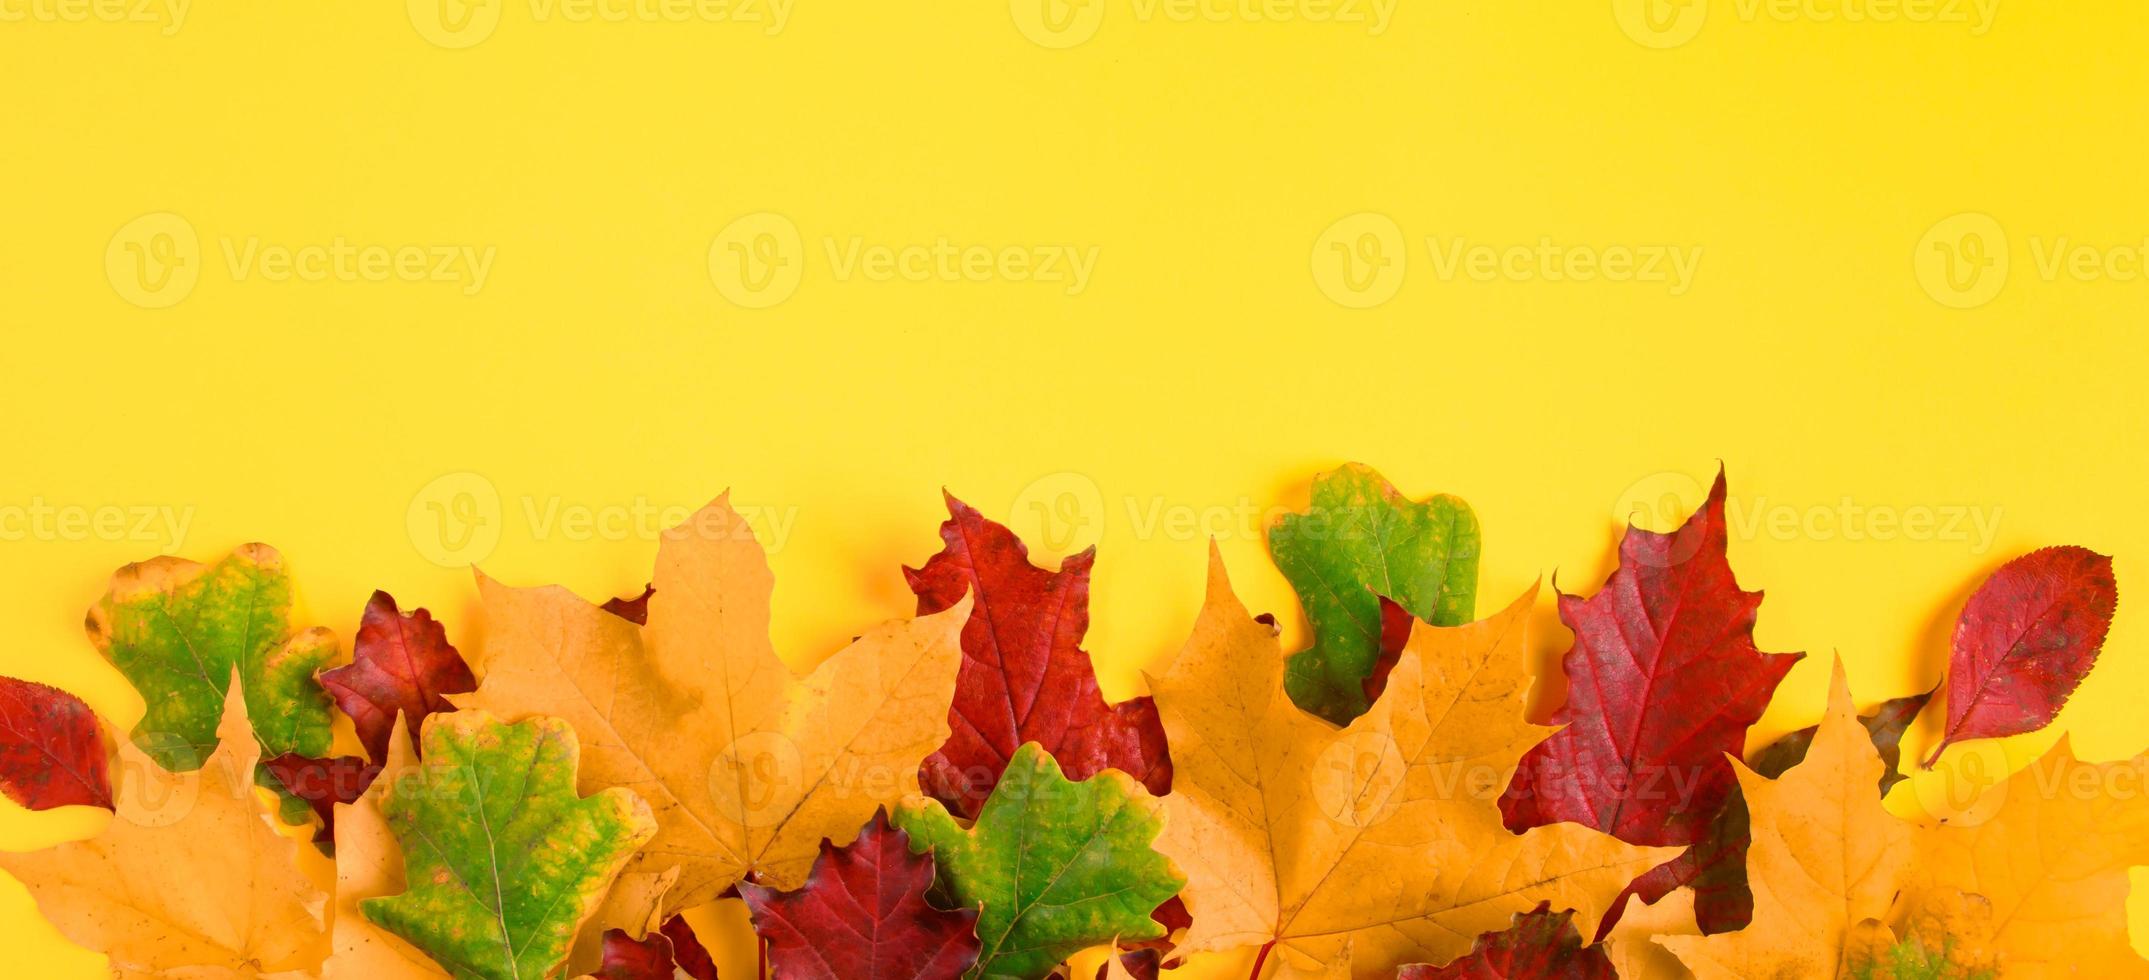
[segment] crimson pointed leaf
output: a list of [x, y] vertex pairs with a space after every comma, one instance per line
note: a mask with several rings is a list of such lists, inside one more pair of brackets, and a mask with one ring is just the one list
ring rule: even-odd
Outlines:
[[639, 625], [647, 626], [649, 600], [655, 595], [654, 585], [646, 587], [639, 595], [631, 597], [618, 597], [604, 601], [600, 608], [604, 611]]
[[694, 980], [718, 980], [717, 971], [711, 955], [700, 941], [689, 923], [682, 916], [674, 915], [662, 925], [661, 932], [672, 944], [674, 962], [678, 969]]
[[70, 805], [85, 805], [113, 809], [112, 789], [108, 768], [111, 746], [102, 726], [90, 708], [74, 695], [47, 685], [0, 676], [0, 791], [22, 806], [39, 811]]
[[1613, 980], [1616, 976], [1614, 965], [1602, 945], [1586, 946], [1572, 922], [1572, 910], [1551, 914], [1548, 904], [1541, 903], [1536, 910], [1516, 916], [1509, 930], [1479, 936], [1472, 951], [1444, 966], [1414, 965], [1402, 967], [1396, 980]]
[[908, 834], [890, 827], [885, 811], [876, 814], [853, 843], [838, 849], [825, 840], [807, 883], [797, 891], [782, 893], [753, 884], [740, 884], [738, 891], [752, 911], [755, 931], [769, 943], [770, 960], [777, 976], [807, 980], [956, 980], [976, 962], [981, 947], [975, 931], [978, 913], [975, 909], [945, 911], [932, 907], [924, 897], [937, 876], [932, 856], [911, 854]]
[[2050, 724], [2094, 663], [2108, 631], [2118, 597], [2111, 559], [2078, 546], [2044, 548], [2009, 562], [1994, 573], [1967, 602], [1954, 630], [1943, 739], [1922, 765], [1929, 770], [1949, 744], [1965, 739], [2003, 737], [2031, 732]]
[[1574, 645], [1563, 658], [1569, 697], [1550, 721], [1563, 727], [1526, 754], [1500, 803], [1508, 829], [1518, 831], [1565, 821], [1581, 823], [1637, 845], [1685, 845], [1700, 840], [1736, 783], [1727, 755], [1741, 753], [1747, 730], [1762, 714], [1775, 688], [1800, 655], [1758, 652], [1752, 633], [1761, 594], [1739, 589], [1726, 558], [1725, 479], [1720, 473], [1703, 505], [1683, 526], [1667, 535], [1629, 526], [1620, 546], [1620, 564], [1595, 597], [1559, 596], [1559, 616], [1575, 633]]
[[395, 600], [384, 591], [375, 591], [366, 606], [355, 641], [352, 663], [322, 672], [318, 680], [352, 720], [360, 741], [374, 762], [384, 761], [390, 732], [400, 711], [415, 745], [425, 716], [454, 709], [444, 696], [475, 691], [477, 681], [459, 653], [447, 640], [444, 628], [423, 608], [402, 615]]
[[1079, 645], [1088, 627], [1088, 593], [1094, 549], [1068, 557], [1056, 573], [1030, 563], [1025, 545], [1011, 532], [950, 495], [946, 499], [952, 517], [939, 528], [944, 548], [919, 569], [904, 569], [922, 616], [943, 611], [969, 593], [975, 602], [960, 638], [964, 657], [949, 715], [951, 734], [941, 749], [925, 763], [920, 777], [925, 789], [961, 817], [975, 816], [1019, 746], [1037, 741], [1060, 763], [1069, 779], [1084, 780], [1109, 767], [1131, 774], [1156, 795], [1168, 792], [1172, 773], [1164, 733], [1151, 698], [1141, 696], [1115, 705], [1104, 702], [1089, 656]]

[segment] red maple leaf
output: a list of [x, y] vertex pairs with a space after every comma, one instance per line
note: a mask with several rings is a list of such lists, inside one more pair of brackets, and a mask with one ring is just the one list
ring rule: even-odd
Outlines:
[[1550, 721], [1563, 727], [1527, 753], [1500, 802], [1506, 825], [1513, 832], [1570, 820], [1638, 845], [1687, 845], [1700, 841], [1736, 783], [1727, 755], [1741, 754], [1748, 728], [1760, 717], [1778, 683], [1803, 654], [1763, 654], [1751, 637], [1761, 593], [1740, 590], [1726, 559], [1725, 480], [1720, 472], [1705, 503], [1680, 529], [1665, 535], [1629, 526], [1620, 546], [1620, 565], [1593, 598], [1559, 595], [1559, 614], [1576, 639], [1562, 660], [1570, 695]]
[[1929, 770], [1949, 744], [1962, 739], [2004, 737], [2038, 730], [2051, 722], [2094, 664], [2109, 629], [2118, 598], [2111, 559], [2079, 546], [2043, 548], [2002, 565], [1971, 597], [1956, 624], [1947, 689], [1945, 735], [1922, 765]]
[[0, 676], [0, 789], [13, 801], [36, 812], [69, 805], [85, 805], [114, 809], [108, 766], [110, 749], [101, 724], [87, 704], [66, 691], [30, 681]]
[[952, 517], [939, 528], [945, 547], [920, 569], [905, 569], [906, 579], [918, 597], [919, 616], [944, 611], [969, 593], [975, 604], [960, 638], [964, 656], [950, 713], [951, 737], [921, 768], [923, 787], [961, 817], [973, 818], [998, 781], [1010, 757], [1025, 742], [1037, 742], [1058, 761], [1070, 780], [1084, 780], [1109, 767], [1129, 773], [1159, 796], [1169, 791], [1171, 770], [1164, 732], [1152, 700], [1144, 695], [1112, 706], [1104, 701], [1088, 654], [1078, 646], [1088, 627], [1089, 578], [1095, 549], [1069, 556], [1055, 573], [1030, 563], [1024, 544], [1011, 532], [950, 495], [945, 498]]
[[262, 766], [275, 776], [291, 794], [307, 802], [321, 822], [313, 840], [320, 844], [332, 844], [334, 840], [334, 806], [339, 803], [347, 804], [356, 801], [379, 774], [381, 767], [353, 755], [321, 759], [288, 753], [262, 761]]
[[973, 908], [950, 911], [933, 908], [924, 897], [937, 876], [932, 856], [911, 854], [908, 835], [889, 826], [885, 811], [880, 811], [851, 844], [838, 849], [825, 839], [806, 884], [794, 892], [781, 892], [744, 882], [737, 889], [751, 910], [755, 930], [768, 944], [774, 975], [801, 980], [956, 980], [975, 963], [981, 947], [974, 928], [979, 914]]
[[1616, 978], [1615, 967], [1602, 945], [1586, 946], [1572, 922], [1572, 910], [1553, 914], [1543, 902], [1533, 912], [1516, 915], [1509, 930], [1481, 935], [1470, 952], [1444, 966], [1412, 965], [1401, 967], [1396, 980], [1606, 980]]
[[353, 722], [360, 741], [375, 762], [383, 761], [397, 712], [403, 713], [415, 749], [423, 719], [431, 713], [455, 710], [444, 695], [474, 691], [477, 681], [459, 653], [448, 643], [444, 629], [422, 607], [407, 615], [401, 614], [394, 599], [384, 591], [376, 591], [368, 602], [354, 642], [353, 663], [321, 672], [319, 681]]
[[718, 980], [713, 961], [683, 917], [672, 916], [660, 930], [651, 932], [641, 940], [632, 939], [625, 931], [617, 929], [607, 930], [602, 937], [602, 959], [600, 967], [590, 975], [598, 980], [673, 980], [680, 974], [698, 980]]

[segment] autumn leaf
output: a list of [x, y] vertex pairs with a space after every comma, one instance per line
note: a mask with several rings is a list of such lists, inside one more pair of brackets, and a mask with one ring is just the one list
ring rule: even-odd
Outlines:
[[1372, 709], [1340, 731], [1294, 705], [1285, 692], [1284, 666], [1273, 624], [1251, 618], [1233, 594], [1220, 559], [1212, 547], [1207, 599], [1190, 639], [1164, 675], [1151, 680], [1178, 767], [1159, 849], [1185, 873], [1193, 923], [1179, 949], [1181, 955], [1269, 947], [1269, 978], [1317, 975], [1351, 947], [1355, 978], [1386, 977], [1401, 964], [1448, 961], [1467, 953], [1475, 936], [1509, 927], [1512, 917], [1539, 906], [1575, 910], [1578, 925], [1593, 933], [1608, 901], [1635, 875], [1673, 855], [1673, 850], [1630, 846], [1589, 828], [1564, 824], [1515, 835], [1504, 828], [1495, 802], [1520, 757], [1548, 731], [1525, 720], [1524, 628], [1536, 589], [1485, 621], [1459, 627], [1417, 626]]
[[1569, 699], [1550, 719], [1562, 728], [1526, 754], [1501, 804], [1508, 828], [1519, 830], [1567, 821], [1583, 824], [1637, 845], [1688, 845], [1700, 840], [1736, 783], [1727, 758], [1741, 754], [1748, 729], [1762, 714], [1777, 684], [1802, 654], [1761, 654], [1751, 636], [1761, 593], [1741, 591], [1726, 560], [1725, 481], [1720, 473], [1701, 509], [1674, 533], [1661, 534], [1630, 526], [1620, 546], [1620, 565], [1594, 597], [1559, 596], [1560, 617], [1575, 633], [1574, 645], [1563, 657]]
[[1840, 659], [1835, 666], [1828, 709], [1805, 759], [1774, 781], [1738, 764], [1737, 777], [1752, 817], [1752, 843], [1746, 864], [1754, 903], [1752, 923], [1741, 931], [1705, 937], [1669, 937], [1659, 940], [1702, 980], [1724, 978], [1844, 976], [1886, 918], [1907, 877], [1912, 856], [1911, 827], [1882, 808], [1879, 786], [1884, 769], [1880, 754], [1857, 717]]
[[718, 980], [713, 962], [683, 918], [674, 917], [659, 931], [653, 930], [644, 938], [636, 940], [620, 929], [606, 930], [602, 936], [602, 963], [596, 971], [586, 976], [599, 980], [675, 980], [682, 977], [692, 980]]
[[359, 902], [365, 918], [409, 942], [457, 975], [499, 980], [549, 976], [564, 963], [580, 924], [593, 913], [615, 874], [656, 829], [647, 805], [630, 791], [614, 787], [582, 799], [574, 789], [580, 750], [575, 732], [559, 719], [535, 718], [511, 725], [476, 711], [437, 714], [425, 725], [423, 761], [390, 784], [382, 810], [404, 854], [406, 892]]
[[216, 747], [193, 772], [169, 773], [130, 742], [116, 747], [121, 779], [112, 820], [97, 837], [28, 853], [0, 853], [0, 866], [24, 883], [46, 917], [71, 941], [109, 956], [115, 976], [300, 978], [311, 974], [324, 957], [326, 896], [298, 869], [295, 842], [278, 834], [252, 787], [258, 749], [251, 736], [243, 683], [227, 674], [221, 721], [203, 739]]
[[1964, 739], [2005, 737], [2034, 731], [2050, 724], [2093, 665], [2105, 639], [2118, 600], [2111, 559], [2077, 546], [2045, 548], [2011, 561], [1994, 573], [1967, 602], [1954, 630], [1943, 738], [1922, 765], [1929, 770], [1949, 745]]
[[1184, 880], [1153, 847], [1162, 819], [1162, 805], [1126, 774], [1111, 769], [1083, 781], [1068, 781], [1053, 758], [1033, 742], [1018, 749], [974, 825], [964, 828], [937, 801], [915, 800], [894, 811], [893, 824], [909, 834], [913, 852], [932, 851], [941, 873], [935, 892], [942, 907], [980, 909], [975, 928], [981, 951], [968, 977], [1041, 979], [1073, 953], [1122, 938], [1138, 940], [1160, 937], [1163, 929], [1151, 916], [1158, 906], [1179, 892]]
[[922, 617], [946, 610], [968, 594], [975, 602], [961, 634], [963, 661], [949, 715], [950, 735], [920, 774], [927, 791], [965, 819], [975, 816], [1015, 751], [1026, 742], [1040, 743], [1075, 780], [1086, 779], [1109, 767], [1134, 775], [1154, 794], [1169, 792], [1172, 768], [1152, 699], [1143, 696], [1111, 706], [1103, 700], [1089, 656], [1079, 645], [1088, 627], [1089, 580], [1095, 549], [1068, 557], [1054, 573], [1030, 563], [1025, 545], [1008, 529], [984, 518], [978, 511], [947, 494], [950, 519], [939, 527], [944, 547], [919, 569], [904, 569]]
[[1942, 888], [1923, 895], [1919, 908], [1899, 925], [1906, 935], [1897, 941], [1894, 930], [1868, 920], [1856, 930], [1848, 975], [1853, 980], [1997, 980], [2000, 974], [1997, 954], [1992, 948], [1993, 910], [1989, 899]]
[[1913, 912], [1947, 904], [1951, 893], [1981, 896], [1991, 904], [1991, 944], [2008, 977], [2149, 977], [2149, 963], [2133, 951], [2128, 936], [2129, 868], [2149, 864], [2149, 798], [2142, 793], [2149, 780], [2149, 752], [2117, 763], [2086, 763], [2078, 760], [2064, 737], [2040, 759], [1987, 792], [2003, 795], [1988, 819], [1968, 825], [1948, 824], [1919, 829], [1915, 841], [1916, 867], [1902, 904]]
[[285, 792], [306, 802], [320, 823], [314, 839], [317, 844], [333, 845], [335, 805], [353, 803], [376, 778], [381, 768], [355, 756], [341, 756], [324, 759], [315, 759], [293, 754], [287, 754], [262, 762], [263, 768], [274, 776]]
[[324, 969], [329, 980], [441, 980], [449, 975], [417, 948], [370, 921], [361, 910], [361, 901], [405, 892], [404, 857], [381, 806], [390, 786], [416, 768], [415, 750], [406, 727], [396, 723], [388, 727], [389, 741], [377, 776], [354, 802], [334, 806], [336, 878], [332, 939], [334, 950]]
[[557, 587], [516, 588], [479, 576], [487, 629], [477, 692], [451, 696], [452, 703], [508, 717], [555, 715], [573, 726], [589, 746], [578, 782], [584, 794], [624, 785], [650, 801], [658, 834], [632, 861], [597, 923], [639, 936], [647, 929], [648, 899], [657, 896], [659, 919], [714, 900], [750, 872], [769, 888], [792, 889], [803, 883], [824, 837], [844, 842], [880, 807], [916, 792], [918, 764], [947, 738], [948, 706], [962, 654], [957, 640], [968, 602], [935, 616], [878, 626], [800, 679], [779, 659], [769, 639], [769, 600], [774, 583], [764, 555], [744, 520], [721, 498], [662, 535], [645, 627]]
[[632, 597], [616, 597], [605, 601], [600, 608], [607, 612], [639, 625], [647, 625], [649, 599], [654, 595], [654, 587], [646, 587], [642, 592]]
[[890, 826], [883, 811], [877, 813], [851, 844], [839, 848], [826, 841], [804, 887], [786, 893], [745, 883], [737, 888], [752, 912], [755, 931], [769, 943], [769, 961], [777, 975], [802, 980], [956, 980], [978, 960], [977, 910], [968, 906], [945, 912], [929, 905], [925, 896], [935, 881], [935, 863], [932, 857], [912, 854], [909, 835]]
[[1616, 977], [1613, 963], [1602, 946], [1586, 946], [1572, 923], [1573, 912], [1552, 913], [1543, 902], [1535, 911], [1516, 916], [1513, 925], [1504, 931], [1480, 936], [1469, 953], [1443, 966], [1409, 965], [1398, 971], [1397, 980], [1606, 980]]
[[73, 804], [113, 809], [108, 761], [114, 750], [101, 722], [86, 704], [68, 692], [35, 682], [0, 676], [0, 789], [13, 801], [36, 812]]
[[352, 663], [320, 672], [319, 681], [351, 719], [361, 744], [375, 763], [385, 758], [390, 728], [400, 712], [414, 739], [430, 713], [454, 710], [445, 695], [474, 691], [477, 682], [462, 657], [448, 641], [444, 628], [423, 608], [403, 615], [392, 595], [378, 590], [369, 599], [354, 641]]
[[1314, 646], [1291, 657], [1287, 683], [1292, 699], [1305, 709], [1342, 726], [1366, 711], [1370, 701], [1363, 688], [1381, 652], [1381, 598], [1391, 599], [1412, 616], [1438, 626], [1458, 626], [1473, 620], [1482, 540], [1477, 518], [1465, 501], [1442, 494], [1417, 503], [1404, 498], [1375, 470], [1355, 463], [1316, 476], [1308, 512], [1281, 516], [1269, 533], [1270, 548], [1277, 565], [1298, 593], [1314, 634]]

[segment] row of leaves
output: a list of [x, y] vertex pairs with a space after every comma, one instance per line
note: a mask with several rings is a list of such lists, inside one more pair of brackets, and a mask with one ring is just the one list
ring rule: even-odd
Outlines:
[[[1247, 613], [1213, 551], [1206, 602], [1190, 639], [1144, 698], [1107, 704], [1083, 649], [1092, 551], [1041, 569], [1014, 535], [950, 496], [942, 550], [908, 576], [919, 618], [877, 626], [803, 678], [789, 672], [767, 639], [772, 577], [761, 549], [723, 498], [664, 535], [650, 589], [596, 606], [559, 587], [514, 588], [479, 575], [486, 642], [470, 664], [431, 616], [375, 594], [342, 666], [333, 635], [291, 623], [292, 583], [275, 551], [251, 544], [210, 567], [169, 557], [123, 568], [89, 618], [91, 641], [140, 691], [147, 710], [123, 743], [72, 695], [26, 681], [0, 680], [0, 789], [33, 810], [80, 803], [117, 812], [100, 838], [0, 858], [68, 937], [108, 955], [116, 975], [403, 977], [714, 977], [712, 961], [679, 913], [732, 895], [744, 899], [779, 977], [1046, 977], [1078, 950], [1115, 943], [1114, 975], [1149, 976], [1194, 954], [1253, 948], [1256, 977], [1951, 976], [2149, 973], [2125, 935], [2126, 868], [2149, 861], [2149, 801], [2110, 789], [2149, 762], [2078, 763], [2065, 745], [1993, 791], [1998, 805], [1976, 825], [1912, 826], [1882, 809], [1902, 737], [1934, 692], [1891, 700], [1858, 718], [1840, 668], [1824, 720], [1741, 758], [1748, 732], [1799, 655], [1761, 653], [1752, 634], [1761, 594], [1740, 589], [1728, 564], [1722, 476], [1687, 524], [1669, 534], [1629, 528], [1616, 570], [1593, 597], [1560, 595], [1567, 699], [1549, 718], [1528, 718], [1524, 631], [1537, 588], [1477, 620], [1480, 528], [1460, 499], [1405, 500], [1374, 472], [1354, 465], [1315, 479], [1311, 507], [1271, 528], [1271, 553], [1300, 595], [1315, 642], [1286, 658], [1272, 618]], [[2050, 723], [2096, 659], [2117, 600], [2109, 558], [2072, 546], [2034, 552], [2003, 567], [1967, 602], [1955, 632], [1940, 745], [2030, 732]], [[333, 916], [261, 809], [255, 785], [277, 793], [285, 822], [313, 819], [337, 866]], [[365, 756], [330, 757], [332, 705], [349, 716]]]

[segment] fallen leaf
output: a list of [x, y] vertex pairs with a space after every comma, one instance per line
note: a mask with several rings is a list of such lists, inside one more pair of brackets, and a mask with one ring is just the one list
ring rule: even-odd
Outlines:
[[672, 944], [674, 960], [679, 970], [692, 980], [718, 980], [717, 969], [710, 954], [701, 942], [689, 923], [682, 917], [674, 915], [665, 921], [660, 931]]
[[1600, 941], [1621, 980], [1689, 980], [1691, 974], [1672, 952], [1654, 940], [1660, 937], [1702, 935], [1695, 913], [1695, 892], [1683, 887], [1652, 904], [1647, 904], [1629, 894], [1624, 908], [1606, 937]]
[[598, 969], [586, 976], [599, 980], [718, 980], [716, 969], [709, 955], [683, 918], [673, 917], [660, 930], [652, 930], [643, 939], [634, 939], [620, 929], [606, 930], [602, 935], [602, 962]]
[[[935, 616], [877, 626], [803, 678], [792, 676], [769, 640], [769, 602], [773, 581], [764, 555], [745, 521], [721, 498], [661, 536], [647, 626], [637, 625], [559, 587], [512, 588], [480, 575], [488, 638], [475, 665], [482, 682], [476, 692], [451, 696], [452, 703], [510, 718], [537, 715], [562, 717], [587, 740], [579, 785], [584, 793], [625, 785], [651, 803], [658, 834], [631, 862], [597, 923], [639, 936], [648, 928], [648, 898], [661, 893], [659, 919], [710, 902], [751, 872], [766, 886], [787, 890], [802, 885], [824, 837], [846, 842], [877, 808], [916, 792], [918, 765], [947, 738], [948, 706], [961, 656], [958, 638], [968, 602]], [[656, 879], [669, 872], [678, 880], [659, 890]]]
[[1138, 940], [1161, 937], [1163, 928], [1150, 916], [1160, 904], [1179, 892], [1184, 880], [1153, 847], [1163, 816], [1163, 805], [1124, 773], [1111, 769], [1083, 781], [1068, 781], [1053, 758], [1034, 742], [1019, 748], [973, 826], [961, 827], [938, 801], [913, 800], [895, 811], [893, 825], [908, 833], [913, 852], [932, 851], [941, 876], [934, 892], [942, 907], [980, 909], [975, 928], [981, 951], [967, 976], [1032, 980], [1046, 976], [1073, 953], [1122, 938]]
[[28, 853], [0, 853], [0, 866], [24, 883], [46, 917], [71, 941], [109, 956], [115, 976], [167, 976], [197, 978], [295, 978], [310, 974], [324, 958], [326, 896], [298, 869], [295, 842], [278, 834], [252, 787], [258, 749], [250, 732], [244, 683], [228, 675], [220, 723], [203, 738], [216, 747], [192, 772], [168, 773], [131, 743], [117, 746], [120, 779], [112, 820], [97, 837]]
[[1904, 937], [1898, 941], [1893, 930], [1872, 919], [1860, 924], [1854, 935], [1861, 945], [1853, 949], [1849, 974], [1855, 980], [1998, 980], [1998, 957], [1991, 945], [1993, 927], [1991, 902], [1982, 897], [1949, 890], [1929, 894], [1923, 907], [1903, 923]]
[[1659, 940], [1700, 978], [1829, 977], [1847, 976], [1855, 955], [1871, 940], [1861, 923], [1884, 921], [1907, 877], [1912, 856], [1911, 827], [1882, 808], [1879, 784], [1884, 770], [1880, 754], [1857, 717], [1840, 659], [1835, 666], [1828, 709], [1805, 759], [1778, 779], [1767, 779], [1740, 763], [1735, 771], [1752, 817], [1752, 844], [1746, 865], [1754, 899], [1753, 923], [1740, 931], [1705, 937], [1669, 937]]
[[1272, 946], [1269, 978], [1315, 975], [1354, 948], [1351, 976], [1384, 978], [1403, 963], [1446, 961], [1464, 954], [1480, 933], [1500, 930], [1541, 903], [1576, 911], [1579, 924], [1593, 933], [1607, 903], [1633, 876], [1673, 855], [1673, 850], [1631, 846], [1584, 826], [1558, 825], [1515, 836], [1503, 827], [1495, 801], [1521, 755], [1548, 732], [1525, 719], [1524, 629], [1536, 588], [1490, 619], [1461, 627], [1418, 626], [1372, 708], [1342, 731], [1296, 707], [1285, 693], [1284, 666], [1273, 625], [1251, 617], [1233, 594], [1220, 558], [1212, 546], [1207, 598], [1191, 637], [1165, 674], [1151, 681], [1177, 759], [1174, 792], [1164, 799], [1169, 818], [1158, 846], [1189, 878], [1184, 898], [1194, 917], [1179, 955]]
[[1079, 645], [1088, 627], [1089, 580], [1095, 549], [1068, 557], [1054, 573], [1030, 563], [1025, 545], [1010, 531], [948, 494], [949, 519], [939, 527], [944, 547], [920, 568], [904, 570], [922, 616], [942, 612], [969, 594], [974, 603], [961, 635], [963, 661], [950, 711], [948, 740], [926, 763], [921, 778], [927, 791], [965, 819], [975, 816], [1016, 750], [1027, 741], [1041, 744], [1074, 779], [1085, 779], [1109, 767], [1134, 775], [1154, 794], [1169, 792], [1172, 768], [1152, 699], [1143, 696], [1110, 706], [1103, 700], [1089, 656]]
[[1281, 516], [1269, 532], [1270, 550], [1279, 568], [1298, 593], [1314, 635], [1314, 646], [1291, 657], [1286, 686], [1296, 704], [1341, 726], [1363, 713], [1371, 702], [1363, 688], [1381, 652], [1381, 598], [1389, 598], [1414, 617], [1439, 626], [1458, 626], [1473, 620], [1482, 540], [1478, 521], [1466, 502], [1444, 494], [1415, 503], [1402, 496], [1375, 470], [1357, 463], [1315, 477], [1308, 512]]
[[400, 712], [412, 738], [416, 738], [425, 718], [432, 713], [454, 710], [446, 695], [473, 691], [477, 683], [465, 661], [447, 639], [444, 628], [423, 608], [402, 614], [393, 596], [378, 590], [369, 599], [354, 641], [352, 663], [321, 672], [318, 680], [351, 719], [360, 741], [374, 762], [384, 759], [390, 730]]
[[366, 919], [399, 936], [459, 976], [501, 980], [549, 976], [563, 965], [578, 928], [595, 910], [612, 879], [656, 829], [647, 805], [630, 791], [614, 787], [582, 799], [574, 789], [580, 750], [575, 732], [562, 720], [539, 717], [508, 725], [480, 711], [435, 714], [425, 725], [423, 761], [390, 784], [382, 810], [403, 852], [406, 892], [359, 902]]
[[1529, 751], [1501, 803], [1508, 828], [1519, 830], [1567, 821], [1589, 826], [1636, 845], [1687, 845], [1699, 841], [1736, 783], [1728, 761], [1742, 752], [1748, 728], [1761, 716], [1776, 686], [1801, 654], [1763, 654], [1754, 645], [1752, 633], [1761, 593], [1741, 591], [1726, 560], [1725, 481], [1720, 473], [1705, 503], [1680, 529], [1665, 535], [1630, 526], [1620, 546], [1620, 565], [1593, 598], [1559, 595], [1560, 618], [1576, 635], [1563, 660], [1569, 698], [1549, 719], [1562, 728]]
[[649, 599], [654, 595], [654, 587], [645, 587], [644, 591], [633, 597], [618, 597], [606, 600], [601, 606], [604, 611], [620, 617], [638, 625], [647, 625]]
[[911, 853], [909, 835], [890, 826], [884, 812], [878, 812], [851, 844], [839, 848], [826, 841], [804, 887], [789, 893], [743, 883], [737, 889], [752, 912], [755, 931], [768, 943], [770, 964], [777, 975], [802, 980], [956, 980], [978, 960], [980, 946], [976, 931], [979, 912], [969, 906], [945, 912], [928, 904], [925, 896], [935, 881], [935, 859]]
[[325, 975], [332, 980], [441, 980], [449, 975], [422, 952], [369, 920], [359, 908], [363, 900], [398, 894], [406, 890], [403, 853], [381, 808], [389, 787], [416, 767], [415, 750], [406, 727], [391, 723], [381, 771], [355, 802], [335, 806], [334, 834], [336, 865], [335, 911], [332, 934], [334, 952], [326, 964]]
[[101, 722], [86, 704], [70, 693], [39, 683], [0, 676], [0, 789], [13, 801], [36, 812], [75, 804], [113, 809], [108, 760], [114, 750]]
[[2044, 548], [2009, 562], [1994, 573], [1967, 602], [1954, 630], [1943, 738], [1922, 765], [1929, 770], [1949, 745], [1964, 739], [2005, 737], [2035, 731], [2051, 723], [2094, 663], [2107, 634], [2118, 598], [2111, 559], [2078, 546]]
[[1614, 965], [1602, 946], [1586, 946], [1572, 923], [1573, 912], [1552, 913], [1542, 902], [1536, 910], [1515, 916], [1514, 924], [1504, 931], [1480, 935], [1469, 953], [1443, 966], [1417, 964], [1401, 967], [1396, 980], [1615, 980]]
[[262, 766], [275, 777], [286, 792], [306, 802], [320, 823], [313, 840], [318, 844], [333, 845], [335, 809], [337, 805], [354, 802], [376, 778], [381, 768], [355, 756], [342, 756], [324, 759], [315, 759], [293, 754], [286, 754], [263, 762]]

